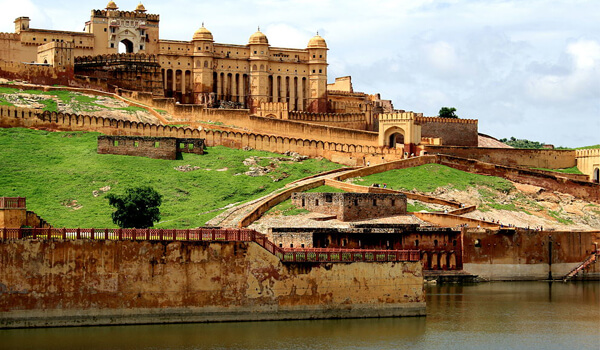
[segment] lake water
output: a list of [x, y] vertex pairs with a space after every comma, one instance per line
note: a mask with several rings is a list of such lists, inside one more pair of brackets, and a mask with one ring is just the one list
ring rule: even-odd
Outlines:
[[473, 285], [455, 285], [427, 286], [427, 317], [412, 318], [298, 321], [272, 322], [172, 325], [6, 330], [0, 331], [0, 349], [55, 349], [59, 350], [84, 349], [160, 350], [225, 349], [470, 349], [600, 349], [600, 282], [559, 283], [531, 282], [514, 283], [489, 283]]

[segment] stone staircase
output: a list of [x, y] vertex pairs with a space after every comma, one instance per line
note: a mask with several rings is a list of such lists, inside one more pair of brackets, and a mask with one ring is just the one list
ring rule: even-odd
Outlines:
[[597, 251], [593, 253], [589, 256], [581, 263], [571, 270], [568, 274], [563, 277], [563, 282], [566, 282], [574, 277], [582, 270], [594, 263], [598, 260], [598, 255], [600, 255], [600, 250], [597, 250]]

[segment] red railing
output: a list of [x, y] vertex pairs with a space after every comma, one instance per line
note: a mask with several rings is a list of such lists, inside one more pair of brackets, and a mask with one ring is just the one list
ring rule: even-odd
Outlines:
[[26, 198], [22, 197], [0, 197], [0, 209], [26, 209]]
[[81, 239], [96, 240], [135, 241], [224, 241], [255, 242], [284, 262], [303, 262], [307, 263], [316, 262], [400, 262], [407, 261], [414, 262], [420, 260], [420, 250], [374, 250], [352, 249], [322, 249], [318, 248], [302, 249], [294, 249], [280, 248], [270, 241], [265, 235], [250, 229], [188, 229], [184, 230], [166, 229], [92, 229], [42, 228], [0, 228], [0, 239], [4, 240], [29, 239], [48, 239], [77, 240]]

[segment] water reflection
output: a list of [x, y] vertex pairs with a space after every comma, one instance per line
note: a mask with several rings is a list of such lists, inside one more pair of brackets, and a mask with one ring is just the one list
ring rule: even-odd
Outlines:
[[181, 350], [204, 349], [390, 349], [407, 348], [418, 349], [479, 348], [492, 349], [521, 348], [538, 349], [597, 348], [600, 338], [600, 283], [553, 283], [531, 282], [527, 283], [493, 283], [473, 285], [427, 286], [428, 316], [424, 318], [370, 319], [208, 324], [74, 328], [0, 331], [0, 343], [2, 349], [87, 349], [174, 349]]

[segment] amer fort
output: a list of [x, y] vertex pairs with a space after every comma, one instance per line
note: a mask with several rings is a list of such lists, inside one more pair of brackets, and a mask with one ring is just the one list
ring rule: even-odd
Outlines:
[[[202, 157], [212, 147], [265, 151], [308, 159], [325, 159], [344, 167], [323, 173], [310, 174], [260, 199], [232, 206], [203, 226], [183, 229], [59, 228], [27, 208], [28, 199], [17, 194], [0, 194], [0, 328], [12, 328], [346, 318], [378, 318], [426, 315], [430, 304], [425, 285], [482, 281], [595, 281], [600, 280], [600, 230], [526, 227], [470, 214], [478, 207], [441, 196], [390, 189], [386, 184], [360, 185], [351, 179], [427, 165], [439, 165], [474, 174], [504, 178], [517, 185], [562, 198], [600, 205], [600, 150], [514, 149], [479, 131], [477, 119], [443, 118], [397, 109], [379, 93], [355, 92], [350, 75], [328, 82], [328, 48], [326, 39], [317, 34], [308, 40], [305, 48], [273, 47], [259, 28], [245, 43], [227, 44], [215, 42], [212, 32], [202, 24], [197, 30], [190, 29], [189, 42], [160, 38], [160, 15], [150, 13], [141, 2], [134, 10], [122, 10], [112, 0], [102, 9], [93, 10], [82, 32], [35, 29], [35, 18], [16, 17], [14, 33], [0, 33], [0, 77], [8, 81], [3, 87], [75, 92], [110, 97], [147, 111], [153, 121], [126, 120], [115, 117], [40, 110], [36, 108], [0, 105], [0, 127], [66, 132], [98, 132], [97, 154], [175, 160], [183, 153]], [[288, 199], [293, 206], [311, 213], [306, 221], [283, 220], [273, 225], [260, 221], [269, 210]], [[441, 208], [430, 212], [408, 210], [408, 204], [416, 201]], [[554, 169], [578, 168], [578, 174], [556, 173]], [[324, 186], [340, 191], [309, 191]]]

